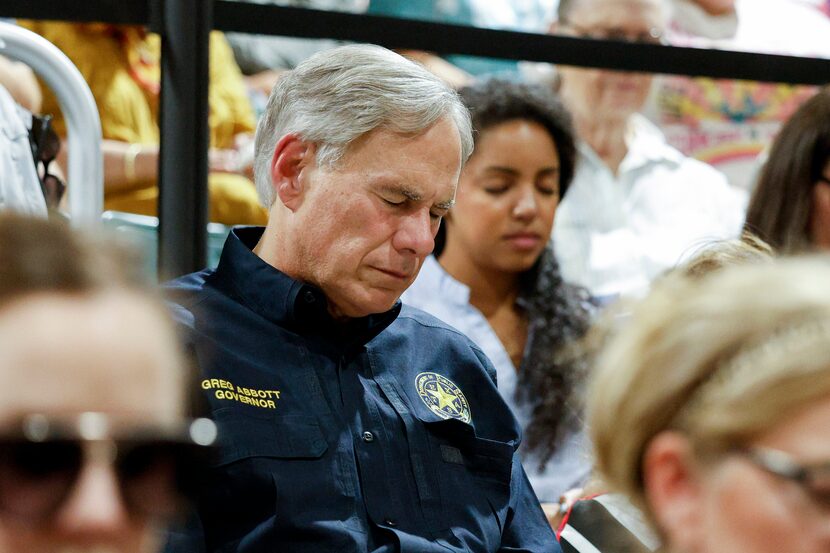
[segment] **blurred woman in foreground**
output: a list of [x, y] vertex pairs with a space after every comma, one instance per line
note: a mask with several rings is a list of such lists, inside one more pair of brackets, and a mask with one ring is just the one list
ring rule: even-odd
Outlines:
[[164, 527], [182, 513], [198, 489], [205, 446], [215, 438], [215, 426], [207, 419], [186, 419], [188, 383], [172, 326], [161, 303], [133, 283], [123, 256], [108, 256], [102, 243], [91, 242], [54, 223], [0, 214], [0, 383], [0, 553], [58, 553], [63, 552], [154, 553], [161, 549]]
[[627, 495], [652, 519], [668, 551], [697, 553], [712, 552], [770, 553], [783, 551], [822, 552], [830, 549], [830, 525], [827, 518], [830, 492], [830, 348], [830, 263], [817, 260], [794, 260], [768, 265], [729, 268], [703, 279], [667, 278], [634, 311], [631, 320], [611, 339], [600, 358], [597, 373], [590, 390], [589, 420], [599, 468], [610, 487]]

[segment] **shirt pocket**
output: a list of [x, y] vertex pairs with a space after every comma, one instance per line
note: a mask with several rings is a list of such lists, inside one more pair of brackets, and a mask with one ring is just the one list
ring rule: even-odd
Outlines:
[[273, 527], [276, 531], [291, 520], [287, 512], [291, 507], [316, 499], [307, 497], [316, 484], [330, 481], [331, 477], [323, 462], [328, 445], [318, 421], [313, 417], [298, 415], [258, 415], [243, 413], [240, 409], [224, 408], [215, 411], [213, 415], [219, 430], [219, 448], [210, 480], [205, 486], [201, 507], [208, 544], [219, 548], [235, 542], [259, 527]]
[[471, 426], [456, 420], [434, 421], [422, 420], [426, 428], [430, 445], [430, 455], [436, 459], [438, 483], [444, 515], [443, 520], [447, 522], [453, 538], [449, 544], [461, 551], [493, 551], [498, 549], [506, 521], [510, 495], [510, 489], [514, 449], [512, 444], [476, 436]]
[[314, 417], [299, 415], [269, 416], [254, 416], [240, 413], [237, 409], [228, 408], [215, 411], [214, 417], [219, 429], [220, 451], [216, 462], [220, 466], [227, 465], [246, 458], [259, 457], [310, 459], [321, 457], [326, 451], [328, 446], [318, 421]]

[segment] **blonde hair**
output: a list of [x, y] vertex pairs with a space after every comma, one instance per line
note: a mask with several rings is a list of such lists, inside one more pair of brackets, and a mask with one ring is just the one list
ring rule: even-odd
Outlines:
[[606, 343], [590, 386], [588, 406], [589, 426], [595, 448], [597, 467], [610, 487], [627, 495], [650, 516], [644, 496], [641, 461], [650, 440], [663, 430], [683, 431], [697, 453], [714, 455], [752, 440], [813, 400], [830, 393], [830, 262], [819, 259], [800, 259], [755, 266], [729, 267], [699, 279], [676, 274], [665, 278], [633, 311], [632, 318]]
[[744, 232], [740, 239], [722, 240], [710, 243], [700, 250], [689, 260], [676, 269], [688, 277], [697, 278], [705, 276], [714, 271], [734, 265], [761, 264], [770, 263], [774, 258], [774, 251], [768, 244], [749, 232]]

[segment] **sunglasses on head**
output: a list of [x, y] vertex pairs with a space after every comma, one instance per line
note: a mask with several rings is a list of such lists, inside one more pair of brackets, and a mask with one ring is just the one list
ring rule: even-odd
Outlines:
[[0, 436], [0, 515], [33, 524], [45, 522], [57, 512], [70, 496], [87, 464], [105, 462], [116, 472], [120, 494], [127, 511], [132, 517], [170, 520], [180, 515], [195, 498], [217, 435], [215, 424], [207, 419], [188, 420], [176, 425], [119, 428], [108, 415], [100, 413], [85, 413], [73, 419], [35, 414], [26, 416]]
[[35, 163], [43, 166], [42, 173], [40, 179], [42, 191], [47, 204], [51, 208], [57, 208], [64, 193], [66, 186], [60, 179], [49, 172], [49, 167], [60, 151], [60, 138], [51, 126], [52, 117], [48, 115], [40, 116], [32, 115], [32, 127], [30, 131], [30, 141]]

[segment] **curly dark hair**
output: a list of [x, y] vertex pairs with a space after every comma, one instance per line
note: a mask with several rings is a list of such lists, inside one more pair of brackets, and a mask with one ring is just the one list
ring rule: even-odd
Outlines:
[[528, 341], [518, 375], [516, 398], [519, 404], [531, 405], [531, 419], [525, 431], [525, 449], [537, 453], [543, 468], [568, 432], [582, 425], [582, 388], [587, 372], [588, 358], [578, 345], [590, 327], [590, 310], [593, 304], [589, 292], [583, 288], [566, 283], [563, 279], [550, 243], [535, 265], [522, 275], [517, 303], [524, 311], [528, 320]]
[[559, 179], [560, 197], [564, 196], [573, 178], [576, 165], [577, 155], [575, 140], [575, 133], [571, 116], [556, 94], [545, 86], [512, 82], [498, 79], [491, 79], [463, 88], [459, 91], [462, 100], [470, 111], [476, 144], [482, 132], [488, 128], [512, 120], [527, 120], [535, 122], [545, 128], [554, 141], [560, 164], [560, 175]]
[[[564, 283], [550, 243], [534, 265], [522, 274], [517, 304], [528, 318], [528, 342], [518, 375], [516, 399], [519, 403], [531, 406], [531, 421], [526, 429], [523, 448], [538, 453], [542, 466], [549, 460], [566, 434], [581, 424], [581, 402], [576, 399], [585, 377], [587, 361], [572, 346], [584, 336], [590, 324], [590, 296], [586, 290]], [[560, 159], [560, 198], [565, 194], [574, 174], [577, 157], [574, 132], [571, 117], [555, 94], [546, 87], [498, 80], [488, 80], [459, 90], [460, 95], [471, 113], [475, 141], [489, 128], [516, 119], [533, 121], [545, 128], [553, 139]], [[446, 239], [446, 228], [443, 224], [436, 239], [435, 256], [439, 257]]]

